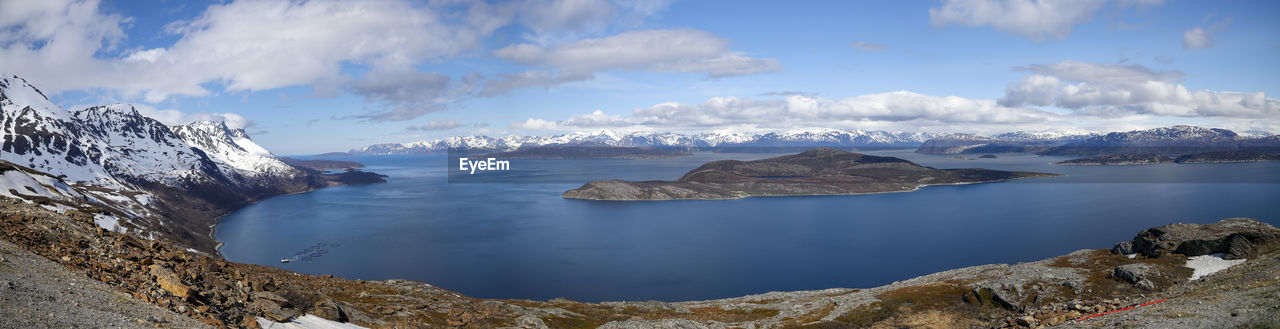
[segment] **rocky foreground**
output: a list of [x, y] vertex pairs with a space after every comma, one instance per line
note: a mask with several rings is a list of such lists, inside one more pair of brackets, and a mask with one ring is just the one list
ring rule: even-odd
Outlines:
[[622, 200], [731, 199], [753, 196], [818, 195], [837, 195], [912, 191], [924, 186], [991, 182], [1030, 177], [1055, 176], [1053, 174], [976, 169], [936, 169], [919, 165], [901, 158], [873, 156], [827, 148], [820, 148], [796, 154], [752, 161], [725, 160], [709, 162], [689, 172], [675, 181], [653, 181], [631, 182], [618, 180], [594, 181], [564, 193], [564, 198], [600, 200]]
[[[1067, 255], [1030, 263], [984, 265], [936, 273], [876, 288], [778, 292], [729, 299], [672, 303], [656, 302], [583, 303], [560, 299], [550, 301], [473, 299], [420, 282], [398, 280], [368, 281], [299, 274], [272, 267], [233, 263], [207, 255], [98, 228], [89, 213], [73, 210], [60, 214], [10, 199], [0, 199], [0, 238], [52, 262], [45, 267], [13, 266], [13, 260], [0, 260], [0, 270], [8, 282], [0, 282], [0, 314], [22, 314], [4, 319], [3, 327], [62, 327], [68, 320], [97, 313], [73, 312], [82, 308], [104, 307], [141, 326], [190, 327], [164, 314], [178, 314], [214, 327], [260, 327], [259, 319], [283, 322], [308, 314], [330, 320], [377, 328], [842, 328], [849, 327], [996, 328], [1064, 325], [1084, 327], [1155, 323], [1160, 327], [1248, 326], [1269, 327], [1280, 325], [1280, 238], [1280, 229], [1249, 219], [1229, 219], [1210, 225], [1176, 224], [1148, 230], [1112, 249], [1082, 250]], [[96, 305], [72, 305], [68, 313], [45, 311], [38, 300], [18, 296], [43, 284], [33, 278], [60, 275], [58, 271], [95, 281], [122, 294], [115, 300], [73, 298], [95, 288], [85, 284], [67, 286], [65, 294], [50, 293], [49, 301], [81, 301]], [[1188, 257], [1215, 254], [1249, 261], [1203, 279], [1188, 281], [1193, 271], [1185, 266]], [[1159, 299], [1169, 299], [1163, 303], [1077, 322], [1080, 317]], [[172, 313], [148, 314], [98, 304], [134, 305], [141, 301]], [[83, 326], [92, 326], [99, 319], [81, 318]]]

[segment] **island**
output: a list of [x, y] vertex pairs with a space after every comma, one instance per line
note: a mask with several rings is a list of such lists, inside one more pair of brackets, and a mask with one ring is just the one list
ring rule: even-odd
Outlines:
[[1119, 154], [1117, 155], [1103, 155], [1055, 162], [1052, 164], [1067, 165], [1137, 165], [1167, 163], [1174, 162], [1173, 158], [1168, 157], [1155, 154]]
[[360, 163], [352, 161], [333, 160], [313, 159], [308, 160], [285, 157], [278, 157], [279, 160], [291, 166], [308, 168], [320, 171], [341, 170], [355, 169], [364, 167], [364, 165]]
[[1154, 154], [1126, 154], [1104, 155], [1054, 162], [1054, 164], [1067, 165], [1140, 165], [1166, 163], [1191, 164], [1216, 163], [1254, 162], [1269, 161], [1280, 161], [1280, 153], [1272, 153], [1253, 151], [1218, 151], [1181, 155], [1176, 157]]
[[587, 159], [610, 158], [639, 159], [644, 158], [665, 158], [692, 155], [689, 150], [680, 148], [632, 147], [597, 145], [573, 145], [549, 144], [540, 146], [522, 147], [515, 150], [485, 154], [484, 157], [501, 158], [530, 158], [553, 159]]
[[828, 148], [820, 148], [796, 154], [751, 161], [725, 160], [709, 162], [687, 173], [675, 181], [651, 181], [631, 182], [619, 180], [593, 181], [563, 194], [564, 198], [579, 199], [628, 201], [633, 200], [734, 199], [752, 196], [838, 195], [913, 191], [924, 186], [992, 182], [1031, 177], [1057, 176], [1056, 174], [975, 169], [938, 169], [922, 166], [900, 158], [867, 155]]
[[1176, 163], [1185, 164], [1208, 163], [1224, 163], [1247, 162], [1280, 161], [1280, 153], [1269, 153], [1254, 151], [1223, 151], [1219, 152], [1210, 152], [1186, 155], [1180, 156], [1174, 160]]
[[320, 186], [351, 185], [363, 185], [385, 183], [388, 176], [372, 172], [359, 170], [365, 165], [354, 161], [322, 160], [317, 159], [309, 160], [280, 157], [280, 161], [301, 171], [309, 173], [312, 181]]

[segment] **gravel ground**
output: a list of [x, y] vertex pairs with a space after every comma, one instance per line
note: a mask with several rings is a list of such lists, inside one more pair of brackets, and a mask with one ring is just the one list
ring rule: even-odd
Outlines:
[[20, 248], [9, 242], [0, 240], [0, 276], [0, 328], [210, 328], [205, 324], [147, 303], [134, 299], [99, 281], [92, 280], [61, 265]]
[[1080, 322], [1064, 325], [1059, 328], [1280, 328], [1280, 251], [1273, 252], [1207, 276], [1202, 279], [1183, 283], [1149, 298], [1151, 300], [1167, 299], [1166, 302], [1097, 317]]

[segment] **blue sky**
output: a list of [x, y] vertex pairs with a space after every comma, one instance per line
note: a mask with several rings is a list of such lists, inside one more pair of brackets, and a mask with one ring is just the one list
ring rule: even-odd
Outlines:
[[1270, 17], [1280, 11], [1280, 3], [1272, 1], [1071, 0], [854, 1], [802, 2], [603, 0], [526, 0], [495, 2], [343, 1], [0, 1], [0, 72], [24, 76], [67, 109], [113, 102], [133, 103], [144, 113], [172, 125], [206, 118], [245, 127], [259, 143], [281, 155], [337, 151], [383, 142], [403, 142], [459, 135], [553, 134], [597, 129], [690, 132], [730, 129], [763, 131], [814, 127], [873, 130], [996, 133], [1011, 131], [1110, 131], [1182, 124], [1280, 132], [1280, 55], [1280, 21]]

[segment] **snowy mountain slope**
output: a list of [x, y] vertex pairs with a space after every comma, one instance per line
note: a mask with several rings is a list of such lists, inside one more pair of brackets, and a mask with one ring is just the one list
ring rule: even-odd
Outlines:
[[11, 189], [0, 191], [1, 197], [48, 203], [62, 210], [87, 207], [103, 211], [97, 216], [101, 224], [149, 238], [164, 238], [208, 252], [214, 252], [215, 241], [207, 233], [216, 216], [266, 197], [316, 188], [326, 184], [323, 180], [279, 161], [270, 152], [253, 142], [243, 130], [231, 130], [221, 123], [203, 122], [171, 127], [140, 114], [133, 106], [122, 104], [97, 106], [73, 112], [66, 111], [49, 101], [42, 92], [24, 79], [10, 75], [0, 75], [0, 159], [14, 167], [25, 168], [27, 174], [9, 170], [0, 181]]
[[92, 135], [87, 135], [68, 113], [52, 103], [37, 89], [18, 76], [0, 76], [0, 132], [2, 140], [0, 147], [0, 159], [42, 171], [65, 175], [69, 181], [80, 181], [109, 186], [124, 186], [100, 165], [105, 151], [99, 147], [106, 144]]
[[229, 132], [234, 143], [246, 151], [252, 154], [274, 158], [273, 154], [265, 148], [259, 145], [250, 138], [243, 128], [238, 129], [230, 129]]
[[194, 151], [173, 133], [168, 127], [153, 119], [140, 115], [132, 105], [115, 104], [111, 105], [91, 107], [75, 112], [73, 116], [87, 134], [101, 141], [106, 148], [102, 165], [115, 176], [123, 176], [155, 182], [174, 184], [175, 180], [200, 178], [207, 173], [207, 167], [210, 163], [207, 157]]
[[302, 174], [298, 170], [278, 160], [263, 148], [252, 142], [242, 130], [231, 131], [223, 122], [201, 121], [185, 125], [179, 125], [170, 127], [175, 135], [188, 146], [202, 151], [226, 174], [232, 174], [252, 178], [267, 176], [283, 176], [290, 177]]
[[94, 210], [101, 208], [110, 208], [106, 203], [94, 198], [61, 180], [51, 175], [5, 161], [0, 161], [0, 198], [5, 198], [29, 204], [33, 203], [50, 210], [62, 213], [71, 210], [95, 212], [95, 222], [105, 229], [122, 232], [129, 230], [133, 226], [126, 224], [128, 220], [123, 220], [114, 213]]
[[1063, 132], [1031, 132], [1020, 131], [988, 136], [984, 136], [973, 134], [948, 134], [931, 139], [925, 142], [917, 149], [917, 153], [932, 154], [958, 154], [1039, 152], [1049, 148], [1083, 140], [1092, 137], [1098, 136], [1099, 134]]

